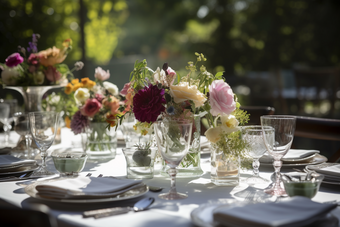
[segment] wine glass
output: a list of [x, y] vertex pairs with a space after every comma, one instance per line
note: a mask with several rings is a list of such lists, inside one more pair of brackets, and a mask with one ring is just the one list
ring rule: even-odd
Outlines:
[[171, 187], [168, 193], [159, 194], [159, 198], [167, 200], [174, 200], [183, 199], [188, 197], [186, 194], [178, 193], [176, 189], [176, 183], [177, 167], [188, 152], [191, 139], [192, 129], [192, 120], [173, 120], [163, 119], [165, 120], [160, 120], [154, 123], [155, 133], [159, 151], [160, 151], [162, 157], [169, 167], [168, 173], [171, 179]]
[[46, 163], [47, 151], [53, 143], [56, 135], [59, 117], [59, 113], [53, 112], [30, 112], [29, 115], [30, 128], [32, 136], [37, 146], [40, 151], [40, 154], [42, 158], [42, 163], [39, 169], [33, 173], [33, 176], [43, 176], [54, 175], [55, 173], [48, 171], [46, 167]]
[[[264, 126], [263, 127], [259, 125], [253, 125], [249, 126], [243, 126], [242, 129], [242, 136], [245, 141], [250, 145], [247, 149], [248, 154], [253, 158], [253, 164], [252, 162], [253, 170], [253, 174], [252, 176], [247, 178], [246, 181], [249, 185], [258, 184], [264, 184], [270, 182], [267, 179], [260, 177], [259, 172], [260, 163], [259, 160], [264, 154], [267, 150], [263, 139], [263, 129], [268, 135], [268, 139], [270, 139], [274, 140], [274, 129], [270, 127]], [[269, 135], [272, 135], [272, 138], [269, 138]]]
[[[261, 124], [263, 128], [263, 135], [265, 144], [268, 152], [274, 159], [273, 164], [275, 171], [276, 179], [273, 187], [265, 191], [267, 193], [276, 196], [286, 196], [286, 192], [281, 186], [281, 177], [280, 170], [282, 166], [282, 162], [281, 160], [283, 156], [287, 153], [290, 148], [293, 141], [296, 121], [296, 118], [292, 116], [270, 115], [261, 116]], [[274, 137], [274, 141], [273, 138], [271, 130], [266, 130], [265, 131], [266, 127], [272, 127], [275, 132]]]
[[3, 129], [5, 134], [5, 144], [7, 144], [9, 140], [9, 133], [8, 133], [11, 128], [10, 122], [9, 121], [10, 109], [10, 105], [6, 103], [0, 103], [0, 121], [3, 125]]

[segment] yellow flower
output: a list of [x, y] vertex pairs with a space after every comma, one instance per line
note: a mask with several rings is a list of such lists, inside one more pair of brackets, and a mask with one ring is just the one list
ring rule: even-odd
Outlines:
[[68, 83], [65, 88], [64, 93], [65, 91], [65, 94], [69, 95], [73, 90], [73, 85], [70, 83]]
[[221, 138], [221, 133], [222, 135], [223, 130], [221, 126], [217, 126], [219, 127], [209, 128], [205, 133], [206, 138], [211, 142], [214, 143], [218, 142]]
[[73, 84], [74, 85], [79, 83], [79, 79], [77, 78], [72, 80], [71, 79], [71, 84]]
[[88, 78], [86, 77], [87, 78], [83, 78], [82, 77], [81, 82], [83, 85], [83, 87], [90, 89], [96, 85], [96, 83]]
[[75, 84], [73, 87], [73, 91], [79, 90], [78, 89], [83, 87], [83, 84], [81, 83], [77, 83], [79, 84]]
[[173, 95], [175, 103], [180, 103], [187, 100], [191, 100], [194, 102], [195, 106], [195, 107], [199, 107], [203, 106], [203, 105], [206, 100], [206, 96], [205, 98], [204, 94], [199, 91], [198, 90], [196, 85], [193, 85], [189, 86], [188, 82], [182, 82], [177, 85], [171, 85], [170, 88], [170, 93], [172, 97]]

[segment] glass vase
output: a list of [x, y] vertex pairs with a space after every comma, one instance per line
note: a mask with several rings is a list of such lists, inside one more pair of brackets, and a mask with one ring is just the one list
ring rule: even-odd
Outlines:
[[239, 184], [240, 172], [240, 158], [238, 157], [233, 156], [229, 154], [225, 154], [221, 148], [216, 145], [217, 144], [212, 143], [211, 146], [211, 180], [215, 185], [222, 186], [235, 186]]
[[[178, 173], [177, 174], [177, 178], [195, 177], [199, 177], [203, 174], [203, 170], [201, 168], [201, 148], [200, 144], [201, 128], [201, 118], [199, 115], [195, 115], [193, 120], [192, 137], [190, 144], [189, 151], [187, 155], [185, 156], [180, 164], [177, 168]], [[168, 172], [169, 168], [167, 164], [163, 161], [162, 165], [163, 165], [161, 172], [162, 176], [168, 176]]]
[[91, 122], [89, 126], [86, 128], [87, 140], [87, 145], [86, 152], [89, 160], [107, 160], [114, 159], [116, 155], [117, 143], [117, 135], [115, 130], [113, 129], [110, 130], [106, 128], [107, 124], [106, 122]]

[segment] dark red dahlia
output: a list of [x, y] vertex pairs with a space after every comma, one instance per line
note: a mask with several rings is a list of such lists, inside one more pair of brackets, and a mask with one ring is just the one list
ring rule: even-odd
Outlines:
[[164, 96], [165, 91], [163, 90], [165, 89], [160, 89], [155, 85], [150, 85], [150, 86], [140, 90], [138, 92], [134, 97], [133, 100], [133, 111], [137, 120], [141, 122], [155, 122], [160, 114], [165, 111], [165, 107], [162, 105], [166, 103]]

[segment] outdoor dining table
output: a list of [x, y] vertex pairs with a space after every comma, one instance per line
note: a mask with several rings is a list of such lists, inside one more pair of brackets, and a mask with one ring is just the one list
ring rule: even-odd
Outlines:
[[[205, 153], [201, 155], [201, 163], [204, 174], [196, 178], [177, 178], [177, 190], [182, 193], [186, 193], [188, 198], [181, 200], [166, 201], [158, 198], [159, 192], [148, 192], [144, 195], [140, 197], [128, 200], [94, 203], [74, 203], [54, 202], [36, 199], [31, 197], [25, 193], [23, 183], [28, 183], [35, 180], [0, 182], [0, 198], [18, 207], [26, 208], [30, 209], [33, 204], [43, 204], [49, 207], [51, 215], [57, 220], [58, 226], [126, 226], [156, 227], [179, 226], [187, 227], [195, 225], [191, 219], [191, 212], [202, 204], [223, 199], [261, 201], [261, 190], [269, 185], [256, 185], [252, 187], [246, 184], [244, 180], [252, 174], [251, 171], [242, 171], [239, 185], [230, 187], [224, 186], [217, 186], [210, 182], [210, 153]], [[118, 147], [115, 159], [105, 161], [87, 162], [84, 169], [79, 175], [85, 176], [90, 172], [94, 178], [101, 174], [104, 176], [125, 177], [126, 173], [125, 159], [122, 153], [122, 147]], [[81, 214], [85, 211], [104, 208], [127, 206], [131, 206], [140, 199], [148, 197], [155, 197], [155, 202], [148, 210], [139, 212], [132, 212], [98, 219], [90, 218], [84, 218]], [[326, 202], [335, 200], [340, 201], [340, 185], [334, 185], [322, 184], [318, 193], [312, 200], [318, 202]], [[156, 165], [155, 177], [151, 179], [144, 179], [143, 181], [146, 185], [164, 187], [163, 192], [168, 191], [170, 187], [170, 179], [161, 175], [159, 171], [160, 166]], [[266, 179], [270, 179], [273, 172], [273, 167], [261, 167], [260, 171], [260, 175]], [[67, 135], [64, 131], [68, 129], [63, 129], [62, 134], [62, 143], [51, 147], [50, 151], [63, 147], [68, 140]], [[53, 162], [49, 157], [47, 163], [49, 170], [57, 172], [54, 167]], [[333, 215], [340, 219], [340, 206], [332, 211]], [[283, 172], [294, 171], [289, 168], [282, 168]], [[4, 139], [1, 134], [0, 140]]]

